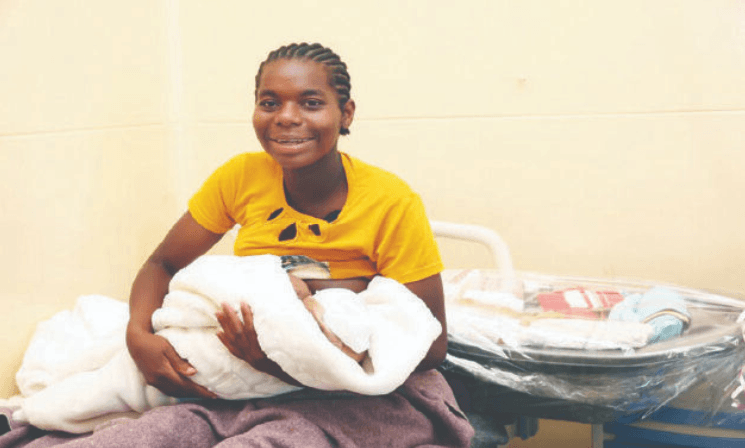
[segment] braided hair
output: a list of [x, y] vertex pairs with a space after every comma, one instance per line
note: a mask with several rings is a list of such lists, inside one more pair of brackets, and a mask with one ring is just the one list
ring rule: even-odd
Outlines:
[[[260, 81], [263, 70], [267, 63], [280, 59], [298, 59], [312, 61], [320, 63], [326, 66], [328, 74], [329, 85], [335, 89], [338, 97], [338, 104], [342, 111], [350, 98], [351, 84], [351, 80], [346, 64], [342, 61], [338, 55], [331, 50], [317, 43], [310, 44], [304, 43], [297, 44], [293, 43], [279, 48], [270, 52], [265, 60], [261, 63], [255, 79], [255, 97], [257, 96]], [[340, 135], [348, 135], [350, 132], [348, 128], [341, 127]]]

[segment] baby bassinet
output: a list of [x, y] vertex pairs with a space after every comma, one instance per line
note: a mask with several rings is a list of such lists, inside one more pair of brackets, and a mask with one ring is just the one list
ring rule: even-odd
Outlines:
[[[482, 227], [439, 222], [433, 222], [433, 228], [437, 236], [478, 242], [490, 248], [499, 269], [447, 270], [444, 274], [449, 326], [449, 346], [447, 359], [441, 368], [459, 393], [464, 408], [481, 419], [485, 417], [508, 422], [511, 415], [582, 422], [593, 425], [593, 446], [602, 446], [602, 423], [626, 423], [645, 419], [664, 408], [667, 404], [704, 384], [708, 385], [707, 394], [698, 398], [699, 424], [715, 426], [723, 414], [730, 420], [734, 394], [739, 384], [738, 379], [745, 357], [741, 317], [745, 303], [737, 299], [694, 289], [648, 282], [544, 275], [514, 271], [507, 247], [497, 234]], [[681, 335], [661, 342], [632, 347], [625, 344], [628, 335], [621, 335], [622, 344], [599, 347], [591, 331], [584, 342], [573, 339], [577, 334], [564, 335], [558, 329], [537, 339], [531, 337], [512, 337], [513, 326], [502, 332], [497, 328], [518, 319], [517, 332], [530, 327], [530, 313], [507, 309], [516, 303], [511, 299], [529, 300], [544, 292], [573, 290], [590, 291], [618, 291], [625, 295], [640, 294], [660, 286], [682, 298], [691, 321]], [[492, 313], [494, 307], [499, 308], [503, 313]]]

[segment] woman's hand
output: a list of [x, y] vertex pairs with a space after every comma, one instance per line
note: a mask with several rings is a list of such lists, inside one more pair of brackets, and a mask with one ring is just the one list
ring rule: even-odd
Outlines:
[[193, 382], [189, 377], [196, 373], [196, 369], [185, 360], [179, 356], [169, 342], [164, 338], [146, 331], [140, 331], [128, 329], [127, 334], [127, 341], [130, 353], [137, 366], [143, 374], [147, 383], [157, 388], [167, 395], [175, 397], [189, 397], [218, 398], [215, 394], [203, 387]]
[[261, 368], [262, 363], [267, 359], [266, 354], [261, 350], [255, 330], [253, 326], [253, 316], [249, 306], [245, 303], [241, 303], [241, 312], [243, 319], [243, 323], [235, 310], [227, 304], [223, 302], [221, 311], [216, 312], [216, 317], [222, 327], [222, 331], [218, 332], [217, 336], [233, 355], [247, 362], [254, 367], [263, 371]]
[[235, 310], [227, 304], [223, 302], [221, 311], [216, 312], [216, 317], [222, 327], [222, 331], [217, 332], [217, 336], [220, 340], [233, 355], [245, 361], [255, 369], [279, 378], [289, 384], [302, 385], [280, 369], [278, 364], [268, 358], [261, 348], [258, 339], [253, 323], [253, 316], [249, 306], [245, 303], [241, 303], [242, 322]]

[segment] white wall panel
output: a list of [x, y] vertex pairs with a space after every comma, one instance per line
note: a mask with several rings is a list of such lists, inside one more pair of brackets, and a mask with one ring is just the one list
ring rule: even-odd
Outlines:
[[353, 96], [359, 100], [358, 116], [366, 118], [503, 116], [742, 109], [745, 105], [745, 89], [741, 88], [745, 67], [745, 4], [736, 0], [589, 1], [577, 0], [557, 2], [530, 0], [517, 2], [488, 0], [447, 3], [383, 1], [340, 6], [337, 2], [325, 1], [296, 3], [206, 2], [187, 0], [183, 2], [185, 45], [190, 55], [185, 65], [193, 116], [200, 120], [246, 119], [250, 113], [255, 70], [268, 51], [283, 43], [299, 40], [319, 40], [337, 50], [349, 64], [353, 80]]
[[76, 132], [61, 135], [46, 135], [0, 139], [0, 176], [4, 180], [0, 189], [0, 213], [4, 235], [2, 281], [4, 293], [27, 294], [30, 298], [71, 303], [77, 295], [92, 293], [112, 294], [126, 300], [132, 279], [143, 261], [178, 215], [172, 203], [173, 192], [166, 179], [173, 175], [162, 150], [166, 133], [162, 126], [138, 130], [116, 130]]
[[[563, 274], [634, 277], [673, 282], [696, 287], [723, 288], [745, 291], [740, 267], [745, 263], [745, 215], [740, 212], [745, 183], [739, 172], [745, 161], [741, 148], [745, 138], [745, 113], [711, 113], [573, 117], [452, 120], [399, 120], [394, 122], [358, 121], [346, 146], [350, 153], [400, 174], [422, 194], [432, 218], [483, 224], [499, 232], [510, 244], [517, 269]], [[463, 266], [471, 263], [451, 253], [451, 260]]]
[[150, 0], [77, 2], [32, 0], [5, 0], [0, 5], [0, 110], [0, 135], [15, 135], [46, 131], [150, 124], [162, 121], [165, 104], [165, 63], [164, 10], [160, 3]]

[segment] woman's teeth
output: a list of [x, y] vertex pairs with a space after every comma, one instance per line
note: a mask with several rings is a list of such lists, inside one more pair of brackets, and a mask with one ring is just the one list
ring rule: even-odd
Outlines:
[[298, 144], [306, 142], [312, 140], [312, 138], [307, 138], [303, 139], [274, 139], [275, 142], [282, 144]]

